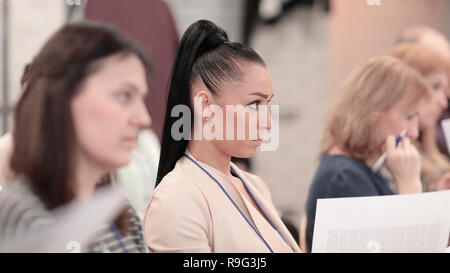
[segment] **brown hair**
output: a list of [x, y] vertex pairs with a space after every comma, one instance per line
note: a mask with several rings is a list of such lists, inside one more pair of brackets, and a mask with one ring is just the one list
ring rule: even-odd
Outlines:
[[380, 56], [371, 59], [361, 66], [357, 68], [347, 77], [330, 106], [328, 116], [329, 116], [322, 139], [321, 154], [329, 152], [333, 147], [337, 147], [356, 160], [363, 161], [374, 152], [374, 147], [371, 148], [373, 131], [381, 113], [386, 112], [408, 92], [409, 105], [414, 107], [421, 99], [429, 96], [428, 88], [421, 75], [398, 59], [388, 56]]
[[13, 141], [14, 145], [11, 161], [11, 168], [16, 174], [24, 176], [34, 192], [49, 210], [71, 201], [75, 198], [74, 178], [74, 149], [76, 141], [73, 121], [70, 104], [72, 99], [83, 84], [84, 79], [100, 66], [99, 61], [114, 54], [135, 54], [148, 69], [145, 57], [134, 43], [125, 38], [112, 28], [95, 23], [85, 22], [65, 25], [48, 40], [30, 64], [25, 67], [22, 82], [23, 92], [15, 108], [14, 117]]
[[[414, 43], [403, 43], [398, 45], [397, 45], [390, 50], [390, 55], [400, 59], [419, 72], [425, 77], [429, 76], [435, 73], [447, 73], [450, 77], [450, 62], [432, 49], [425, 45]], [[436, 127], [431, 127], [420, 131], [420, 135], [418, 140], [413, 142], [420, 152], [421, 157], [422, 173], [425, 190], [431, 190], [436, 187], [437, 183], [442, 176], [441, 170], [450, 171], [450, 162], [444, 155], [439, 152], [436, 139]]]

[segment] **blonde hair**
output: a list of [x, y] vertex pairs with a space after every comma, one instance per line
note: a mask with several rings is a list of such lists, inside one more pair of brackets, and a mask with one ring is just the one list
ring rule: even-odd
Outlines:
[[436, 129], [429, 128], [421, 133], [419, 141], [413, 141], [414, 145], [416, 146], [420, 153], [421, 159], [421, 172], [424, 191], [433, 191], [437, 190], [438, 182], [442, 177], [444, 172], [450, 172], [450, 162], [439, 150], [436, 141]]
[[428, 46], [422, 44], [414, 43], [402, 43], [395, 46], [390, 50], [389, 55], [397, 58], [401, 60], [416, 70], [425, 77], [433, 74], [441, 72], [448, 73], [450, 69], [450, 64], [448, 60], [443, 57], [438, 53], [434, 50]]
[[[450, 171], [450, 162], [444, 155], [440, 153], [437, 145], [436, 132], [436, 126], [434, 127], [427, 128], [420, 130], [419, 140], [413, 141], [420, 153], [421, 157], [422, 173], [425, 190], [433, 190], [439, 180], [442, 176], [441, 170]], [[414, 43], [405, 43], [394, 46], [390, 51], [390, 55], [400, 59], [406, 63], [411, 67], [415, 69], [425, 77], [429, 76], [435, 73], [446, 73], [450, 76], [450, 62], [432, 49], [425, 45]]]
[[412, 107], [416, 106], [422, 99], [429, 97], [429, 90], [422, 76], [403, 62], [391, 56], [379, 56], [369, 60], [363, 65], [357, 68], [347, 77], [329, 108], [329, 119], [326, 125], [321, 144], [321, 154], [327, 153], [335, 146], [356, 160], [363, 161], [375, 151], [372, 147], [372, 138], [374, 131], [374, 127], [377, 123], [381, 113], [388, 111], [408, 93], [407, 106]]

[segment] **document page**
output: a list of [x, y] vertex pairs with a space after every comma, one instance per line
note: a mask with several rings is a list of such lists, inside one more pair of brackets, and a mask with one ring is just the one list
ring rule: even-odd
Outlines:
[[449, 242], [450, 226], [450, 190], [444, 191], [416, 194], [366, 197], [318, 199], [316, 214], [312, 248], [312, 252], [331, 253], [342, 253], [351, 252], [355, 253], [376, 252], [402, 252], [406, 253], [415, 252], [438, 252], [445, 253]]

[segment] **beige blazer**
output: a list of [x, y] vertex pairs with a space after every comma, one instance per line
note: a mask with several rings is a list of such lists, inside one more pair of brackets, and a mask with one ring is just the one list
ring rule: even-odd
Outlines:
[[[145, 243], [151, 252], [240, 252], [257, 253], [270, 252], [268, 248], [239, 212], [222, 190], [209, 176], [190, 160], [184, 156], [177, 162], [173, 171], [166, 175], [154, 191], [146, 210], [143, 223]], [[216, 169], [204, 163], [196, 161], [219, 181], [242, 211], [262, 235], [274, 252], [302, 252], [281, 220], [272, 202], [270, 193], [264, 182], [258, 177], [240, 170], [233, 163], [231, 165], [248, 186], [249, 190], [266, 215], [278, 229], [285, 241], [271, 225], [239, 192], [230, 180], [222, 173]], [[191, 154], [187, 153], [190, 157], [194, 158]]]

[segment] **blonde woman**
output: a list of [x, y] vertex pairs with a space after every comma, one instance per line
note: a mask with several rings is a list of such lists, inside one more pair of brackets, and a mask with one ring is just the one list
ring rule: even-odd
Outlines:
[[431, 48], [417, 43], [404, 43], [398, 45], [391, 49], [390, 55], [400, 59], [419, 72], [424, 78], [432, 92], [432, 99], [426, 104], [426, 108], [419, 120], [419, 138], [413, 142], [419, 151], [421, 156], [421, 160], [422, 170], [421, 174], [424, 191], [434, 191], [438, 189], [444, 189], [447, 182], [450, 178], [450, 162], [447, 157], [440, 152], [438, 148], [436, 133], [439, 118], [444, 110], [448, 107], [447, 97], [447, 93], [449, 86], [449, 80], [448, 75], [450, 67], [449, 61], [441, 56]]
[[[307, 212], [306, 241], [309, 251], [312, 244], [315, 216], [316, 203], [318, 198], [327, 198], [418, 193], [422, 191], [422, 185], [420, 179], [420, 159], [417, 151], [410, 141], [418, 137], [418, 125], [424, 102], [430, 95], [426, 84], [421, 75], [398, 59], [388, 56], [380, 56], [370, 60], [362, 66], [354, 70], [346, 80], [331, 105], [328, 121], [322, 139], [320, 163], [314, 177], [310, 188], [306, 206]], [[397, 183], [397, 190], [393, 189], [386, 178], [379, 171], [373, 172], [371, 168], [383, 152], [387, 153], [385, 164]], [[407, 133], [402, 141], [396, 147], [395, 138], [405, 129]]]

